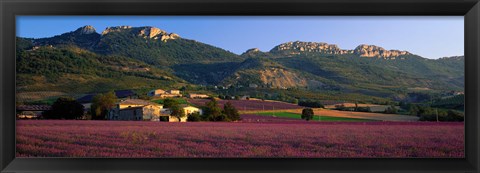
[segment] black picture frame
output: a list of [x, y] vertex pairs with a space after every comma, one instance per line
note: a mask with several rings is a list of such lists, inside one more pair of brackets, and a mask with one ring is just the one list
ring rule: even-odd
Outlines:
[[[480, 7], [479, 0], [295, 0], [152, 0], [4, 0], [0, 0], [1, 17], [0, 76], [0, 124], [0, 169], [2, 173], [19, 172], [433, 172], [467, 172], [471, 173], [479, 172], [480, 162], [479, 126], [480, 88], [480, 74], [478, 69], [480, 65]], [[364, 15], [368, 16], [381, 15], [398, 15], [402, 16], [425, 15], [445, 16], [452, 15], [465, 17], [465, 115], [466, 157], [461, 159], [428, 159], [424, 158], [406, 159], [282, 159], [248, 159], [244, 158], [232, 159], [147, 159], [103, 158], [15, 158], [15, 25], [15, 15]]]

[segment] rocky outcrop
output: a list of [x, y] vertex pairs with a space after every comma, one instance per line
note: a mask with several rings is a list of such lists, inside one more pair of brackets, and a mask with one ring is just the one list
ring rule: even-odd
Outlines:
[[399, 56], [406, 55], [410, 55], [410, 53], [406, 51], [392, 50], [385, 50], [384, 48], [372, 45], [367, 45], [363, 44], [358, 46], [353, 50], [340, 49], [337, 45], [320, 42], [304, 42], [296, 41], [294, 42], [289, 42], [281, 44], [273, 48], [271, 51], [272, 52], [290, 51], [290, 54], [298, 54], [304, 52], [315, 52], [329, 54], [337, 55], [348, 54], [354, 54], [358, 55], [362, 57], [374, 57], [388, 59], [394, 59]]
[[272, 51], [281, 51], [290, 50], [304, 52], [316, 52], [330, 54], [343, 54], [352, 53], [352, 51], [350, 50], [344, 50], [340, 49], [337, 45], [333, 44], [329, 44], [321, 42], [304, 42], [296, 41], [294, 42], [289, 42], [281, 44], [273, 48]]
[[167, 34], [166, 31], [164, 31], [158, 28], [154, 27], [146, 27], [142, 29], [141, 29], [139, 33], [137, 34], [140, 36], [147, 38], [155, 38], [156, 36], [161, 35]]
[[109, 33], [116, 32], [124, 31], [125, 30], [133, 28], [130, 26], [116, 26], [114, 27], [107, 27], [102, 33], [102, 35], [105, 35]]
[[260, 52], [260, 49], [256, 48], [250, 48], [252, 49], [248, 49], [244, 54], [247, 54]]
[[88, 25], [77, 29], [75, 32], [81, 34], [91, 34], [96, 33], [96, 31], [94, 27], [90, 25]]
[[153, 39], [157, 40], [158, 39], [165, 42], [168, 40], [171, 40], [176, 39], [181, 37], [177, 34], [173, 33], [168, 33], [165, 31], [158, 28], [149, 26], [143, 27], [120, 26], [119, 26], [115, 27], [109, 27], [105, 29], [102, 33], [102, 35], [103, 35], [114, 32], [128, 31], [129, 30], [138, 36], [148, 39]]
[[159, 37], [155, 37], [154, 39], [158, 39], [158, 38], [162, 41], [166, 42], [168, 40], [173, 40], [181, 37], [179, 35], [174, 33], [171, 33], [169, 34], [160, 35]]
[[354, 49], [354, 53], [360, 56], [365, 57], [375, 57], [388, 58], [397, 57], [403, 55], [409, 55], [410, 53], [406, 51], [392, 50], [385, 50], [384, 48], [372, 45], [367, 45], [363, 44], [358, 46]]

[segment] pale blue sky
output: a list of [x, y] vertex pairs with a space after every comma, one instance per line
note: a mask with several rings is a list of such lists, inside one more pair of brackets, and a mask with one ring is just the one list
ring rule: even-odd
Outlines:
[[382, 17], [374, 16], [262, 16], [17, 16], [17, 36], [35, 38], [49, 37], [71, 31], [85, 25], [93, 25], [99, 34], [107, 27], [124, 25], [135, 26], [154, 26], [167, 31], [176, 33], [185, 38], [195, 40], [222, 48], [230, 51], [239, 54], [250, 48], [258, 48], [263, 51], [268, 51], [278, 44], [291, 41], [301, 41], [324, 42], [337, 45], [343, 49], [353, 49], [360, 44], [371, 44], [383, 47], [387, 49], [394, 49], [405, 50], [424, 57], [433, 59], [448, 56], [464, 55], [464, 16], [386, 16]]

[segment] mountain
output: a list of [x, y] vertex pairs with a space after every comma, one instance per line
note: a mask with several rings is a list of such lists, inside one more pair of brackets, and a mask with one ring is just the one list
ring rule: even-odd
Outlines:
[[403, 98], [410, 92], [417, 92], [419, 87], [432, 92], [454, 90], [462, 91], [464, 87], [464, 60], [460, 57], [451, 57], [434, 60], [424, 58], [406, 51], [392, 50], [386, 50], [378, 46], [370, 45], [360, 45], [353, 50], [344, 50], [335, 45], [325, 43], [305, 42], [296, 41], [280, 44], [268, 52], [262, 52], [257, 49], [251, 49], [240, 55], [247, 59], [233, 74], [221, 83], [225, 85], [231, 85], [240, 84], [248, 87], [248, 83], [271, 88], [306, 88], [320, 92], [338, 91], [344, 93], [360, 93], [380, 97]]
[[83, 26], [74, 31], [47, 38], [34, 39], [17, 37], [17, 72], [18, 76], [17, 83], [19, 91], [53, 90], [69, 93], [82, 93], [108, 91], [113, 89], [134, 88], [172, 87], [184, 85], [189, 83], [178, 77], [173, 69], [176, 65], [189, 64], [199, 64], [204, 67], [210, 64], [228, 62], [226, 63], [241, 62], [244, 58], [219, 48], [192, 40], [181, 38], [178, 34], [170, 33], [155, 27], [132, 27], [128, 26], [108, 27], [100, 34], [91, 26]]
[[91, 26], [85, 26], [73, 31], [49, 38], [33, 39], [32, 41], [34, 45], [51, 45], [55, 46], [60, 45], [74, 45], [92, 52], [104, 55], [117, 55], [136, 59], [158, 67], [166, 67], [175, 64], [181, 64], [191, 62], [211, 63], [216, 62], [220, 62], [243, 61], [237, 55], [219, 48], [192, 40], [185, 39], [174, 33], [170, 33], [155, 27], [148, 26], [142, 27], [120, 26], [106, 28], [101, 34], [97, 33], [95, 29]]
[[337, 45], [319, 42], [304, 42], [298, 41], [279, 44], [266, 53], [256, 48], [250, 49], [241, 55], [237, 55], [217, 47], [181, 37], [180, 35], [149, 26], [141, 27], [120, 26], [110, 27], [99, 33], [91, 26], [84, 26], [73, 31], [48, 38], [33, 39], [17, 37], [17, 86], [19, 92], [53, 90], [69, 93], [76, 92], [83, 93], [105, 91], [116, 89], [146, 89], [158, 87], [173, 88], [191, 84], [202, 85], [247, 86], [254, 84], [267, 92], [274, 92], [279, 89], [291, 89], [300, 90], [305, 93], [327, 93], [334, 95], [349, 93], [375, 97], [398, 99], [408, 96], [408, 93], [421, 91], [440, 92], [453, 90], [464, 91], [464, 58], [460, 56], [456, 57], [447, 57], [434, 60], [424, 58], [406, 51], [396, 50], [387, 50], [379, 46], [363, 44], [351, 50], [339, 48]]
[[45, 91], [57, 91], [66, 93], [77, 94], [97, 92], [105, 92], [116, 89], [138, 89], [146, 86], [151, 87], [169, 87], [181, 84], [186, 82], [172, 74], [167, 70], [160, 69], [140, 61], [125, 57], [113, 55], [100, 55], [77, 47], [69, 46], [39, 46], [32, 49], [23, 51], [17, 54], [16, 64], [17, 78], [17, 92]]

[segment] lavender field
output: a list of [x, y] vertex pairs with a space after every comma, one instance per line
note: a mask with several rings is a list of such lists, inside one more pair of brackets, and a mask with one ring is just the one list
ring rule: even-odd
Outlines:
[[[217, 158], [234, 157], [306, 157], [310, 158], [321, 157], [351, 158], [366, 157], [464, 157], [464, 128], [463, 123], [394, 122], [321, 122], [287, 121], [279, 122], [267, 120], [263, 122], [199, 122], [177, 123], [126, 121], [79, 121], [57, 120], [18, 120], [17, 125], [17, 157], [170, 157], [213, 157]], [[245, 120], [257, 117], [246, 116]]]

